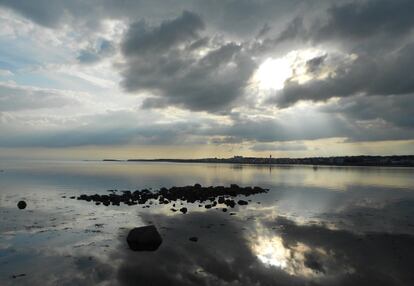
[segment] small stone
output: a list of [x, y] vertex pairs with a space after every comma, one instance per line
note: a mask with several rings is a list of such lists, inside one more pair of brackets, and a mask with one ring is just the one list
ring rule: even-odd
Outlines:
[[19, 201], [17, 205], [18, 208], [21, 209], [25, 209], [27, 205], [25, 201]]
[[248, 202], [243, 200], [239, 200], [238, 203], [240, 205], [247, 205], [248, 203]]
[[180, 211], [184, 214], [188, 213], [187, 212], [187, 208], [185, 207], [181, 208]]
[[190, 237], [189, 240], [193, 242], [197, 242], [198, 240], [198, 238], [196, 237]]

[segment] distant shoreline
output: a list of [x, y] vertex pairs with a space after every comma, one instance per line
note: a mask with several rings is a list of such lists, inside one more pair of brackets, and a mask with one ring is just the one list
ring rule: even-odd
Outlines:
[[337, 166], [367, 166], [390, 167], [414, 167], [414, 155], [405, 155], [401, 156], [348, 156], [326, 157], [293, 158], [279, 158], [247, 157], [237, 156], [230, 158], [212, 158], [190, 159], [129, 159], [125, 160], [113, 159], [103, 159], [104, 162], [159, 162], [182, 163], [211, 163], [218, 164], [222, 163], [239, 164], [264, 165], [311, 165], [318, 166], [316, 165]]

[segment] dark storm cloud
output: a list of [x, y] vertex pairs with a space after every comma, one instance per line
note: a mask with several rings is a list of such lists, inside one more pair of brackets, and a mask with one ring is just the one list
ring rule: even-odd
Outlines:
[[385, 0], [370, 0], [366, 1], [347, 1], [341, 4], [342, 1], [331, 2], [331, 6], [327, 8], [325, 17], [314, 21], [307, 19], [306, 11], [302, 16], [298, 16], [289, 22], [279, 36], [278, 41], [293, 39], [311, 40], [315, 42], [323, 40], [332, 40], [347, 41], [351, 40], [364, 41], [372, 39], [372, 37], [385, 36], [395, 38], [411, 31], [414, 26], [414, 20], [412, 16], [414, 12], [414, 2], [410, 0], [397, 0], [393, 1]]
[[209, 39], [201, 36], [200, 32], [204, 29], [204, 24], [201, 18], [196, 14], [184, 11], [178, 18], [162, 22], [159, 26], [149, 27], [143, 22], [134, 23], [130, 27], [122, 44], [122, 50], [126, 60], [122, 70], [123, 79], [121, 83], [128, 92], [150, 91], [155, 97], [146, 99], [143, 104], [143, 108], [160, 107], [174, 105], [192, 110], [205, 110], [213, 112], [226, 109], [237, 99], [243, 95], [244, 89], [256, 66], [252, 59], [245, 52], [242, 45], [232, 42], [219, 42], [211, 45]]
[[76, 0], [69, 1], [63, 0], [48, 1], [44, 0], [35, 1], [13, 0], [0, 0], [0, 5], [11, 8], [22, 15], [43, 26], [55, 28], [69, 21], [73, 24], [96, 28], [102, 19], [127, 19], [133, 21], [143, 18], [150, 18], [159, 21], [168, 17], [172, 14], [176, 14], [185, 9], [191, 10], [206, 17], [214, 28], [223, 31], [242, 37], [246, 35], [252, 36], [258, 32], [263, 26], [265, 18], [269, 22], [276, 22], [287, 19], [290, 13], [300, 8], [305, 1], [301, 0], [242, 0], [238, 1], [230, 0], [169, 0], [167, 6], [165, 0], [136, 1], [130, 0], [119, 1], [115, 0], [92, 0], [88, 1]]
[[365, 39], [377, 34], [385, 34], [394, 36], [408, 32], [414, 27], [414, 19], [412, 16], [414, 12], [414, 2], [410, 0], [371, 0], [367, 1], [355, 1], [341, 5], [333, 5], [328, 11], [328, 15], [329, 19], [327, 24], [322, 27], [318, 32], [318, 38], [338, 37], [356, 39]]
[[199, 32], [204, 29], [204, 24], [201, 18], [196, 14], [186, 11], [184, 11], [180, 16], [172, 20], [166, 20], [156, 27], [150, 27], [143, 21], [134, 23], [130, 26], [124, 40], [122, 47], [123, 53], [127, 56], [143, 56], [147, 53], [162, 53], [175, 46], [187, 43], [199, 38]]
[[44, 0], [36, 1], [14, 0], [0, 0], [0, 5], [12, 8], [28, 18], [41, 25], [48, 26], [52, 27], [57, 25], [61, 21], [65, 11], [62, 5], [62, 1], [50, 1]]
[[[231, 116], [232, 107], [248, 107], [248, 98], [256, 104], [256, 94], [247, 94], [252, 74], [267, 57], [279, 57], [291, 50], [299, 50], [314, 47], [321, 49], [324, 54], [308, 61], [305, 66], [312, 79], [301, 84], [291, 79], [287, 81], [284, 88], [259, 107], [270, 116], [274, 112], [265, 108], [275, 105], [281, 109], [292, 106], [301, 101], [325, 102], [325, 108], [315, 108], [323, 114], [319, 116], [300, 114], [285, 118], [232, 118], [232, 124], [215, 124], [198, 131], [189, 121], [181, 126], [181, 133], [171, 125], [171, 131], [150, 123], [148, 128], [160, 128], [168, 136], [162, 137], [137, 127], [114, 128], [114, 139], [110, 140], [111, 129], [93, 129], [100, 124], [93, 123], [82, 131], [84, 136], [77, 137], [75, 130], [62, 131], [61, 135], [68, 138], [67, 145], [98, 144], [122, 144], [126, 142], [180, 142], [178, 138], [195, 135], [215, 144], [250, 142], [266, 143], [278, 141], [308, 140], [335, 137], [346, 137], [350, 140], [385, 140], [414, 138], [412, 114], [414, 87], [414, 75], [410, 72], [414, 63], [413, 25], [414, 2], [410, 0], [323, 1], [223, 0], [171, 0], [167, 6], [163, 0], [141, 1], [92, 0], [88, 1], [44, 1], [0, 0], [0, 5], [9, 8], [43, 26], [58, 29], [66, 25], [85, 34], [86, 38], [99, 32], [99, 24], [106, 19], [119, 19], [128, 25], [119, 47], [111, 42], [103, 40], [80, 50], [76, 56], [81, 64], [93, 64], [113, 54], [116, 49], [121, 50], [122, 63], [114, 65], [120, 70], [122, 88], [130, 93], [145, 94], [142, 109], [161, 109], [172, 106], [195, 111], [204, 111]], [[4, 95], [0, 110], [6, 111], [51, 106], [65, 105], [66, 101], [59, 97], [40, 96], [35, 100], [22, 96], [11, 99], [10, 95]], [[35, 145], [62, 145], [57, 138], [50, 138], [45, 134], [40, 134]], [[137, 139], [137, 134], [145, 133], [144, 139]], [[344, 57], [335, 57], [332, 48]], [[328, 101], [335, 97], [337, 102]]]
[[120, 2], [116, 0], [92, 0], [88, 1], [78, 0], [58, 0], [54, 1], [42, 0], [31, 1], [19, 0], [0, 0], [0, 5], [10, 8], [40, 25], [52, 28], [59, 28], [60, 26], [69, 22], [74, 25], [81, 25], [85, 28], [89, 26], [94, 29], [99, 26], [100, 22], [105, 19], [118, 18], [123, 19], [134, 18], [134, 16], [142, 17], [149, 12], [153, 13], [158, 9], [163, 7], [163, 11], [168, 12], [173, 6], [180, 7], [178, 1], [169, 1], [169, 5], [162, 6], [163, 1], [152, 0], [150, 1], [140, 1], [128, 0]]
[[306, 15], [293, 19], [281, 33], [278, 40], [283, 41], [296, 39], [303, 40], [302, 44], [317, 46], [323, 49], [324, 44], [328, 41], [340, 47], [343, 52], [357, 56], [354, 61], [345, 60], [342, 62], [330, 63], [326, 60], [330, 58], [328, 54], [322, 58], [315, 58], [307, 63], [308, 73], [317, 75], [322, 67], [331, 70], [326, 77], [322, 79], [318, 77], [302, 84], [295, 81], [288, 81], [283, 90], [270, 100], [282, 108], [290, 106], [301, 100], [314, 101], [325, 101], [333, 97], [347, 97], [355, 95], [375, 95], [390, 96], [414, 93], [413, 76], [408, 71], [414, 63], [414, 46], [411, 35], [414, 25], [414, 18], [410, 15], [414, 14], [414, 2], [407, 0], [388, 1], [384, 0], [376, 1], [353, 1], [342, 4], [333, 4], [326, 11], [326, 18], [318, 21], [306, 19]]

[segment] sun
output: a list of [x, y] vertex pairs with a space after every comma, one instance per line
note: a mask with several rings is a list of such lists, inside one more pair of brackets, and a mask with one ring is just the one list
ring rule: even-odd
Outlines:
[[283, 88], [286, 80], [292, 76], [293, 72], [291, 67], [291, 63], [285, 58], [277, 58], [279, 59], [268, 58], [261, 64], [255, 74], [254, 78], [257, 83], [259, 88], [265, 90], [279, 90]]

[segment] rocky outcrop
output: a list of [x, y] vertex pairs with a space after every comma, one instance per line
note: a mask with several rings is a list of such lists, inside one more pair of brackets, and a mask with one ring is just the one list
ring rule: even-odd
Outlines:
[[[198, 203], [200, 207], [204, 204], [205, 209], [210, 209], [220, 205], [229, 208], [234, 208], [236, 205], [234, 198], [241, 195], [246, 196], [267, 192], [269, 190], [258, 187], [241, 187], [235, 184], [231, 184], [230, 187], [218, 186], [203, 187], [199, 183], [192, 186], [162, 188], [157, 191], [152, 192], [147, 189], [132, 191], [127, 190], [118, 193], [116, 190], [110, 190], [108, 194], [101, 195], [97, 194], [91, 195], [81, 194], [77, 199], [95, 203], [97, 205], [103, 205], [105, 206], [114, 205], [118, 206], [122, 203], [129, 206], [138, 204], [142, 205], [148, 203], [152, 204], [155, 200], [160, 204], [167, 204], [172, 203], [174, 207], [176, 201], [191, 203]], [[238, 200], [238, 205], [247, 205], [248, 201]], [[185, 214], [188, 208], [181, 208], [180, 211]], [[178, 209], [170, 209], [175, 212]], [[143, 207], [149, 207], [148, 205]]]

